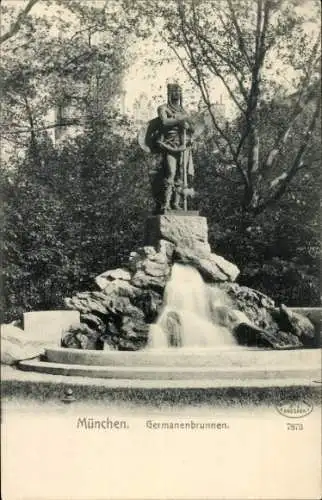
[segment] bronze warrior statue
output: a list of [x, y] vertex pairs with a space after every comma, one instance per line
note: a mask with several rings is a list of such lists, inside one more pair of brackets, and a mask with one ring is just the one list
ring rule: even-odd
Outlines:
[[167, 102], [158, 108], [158, 117], [150, 122], [140, 131], [138, 139], [141, 146], [145, 151], [160, 153], [162, 154], [162, 162], [153, 182], [152, 186], [154, 197], [156, 201], [156, 212], [163, 213], [172, 210], [187, 210], [187, 196], [193, 194], [193, 189], [189, 188], [188, 184], [194, 176], [194, 169], [191, 150], [192, 140], [192, 135], [194, 131], [191, 119], [183, 107], [182, 102], [182, 91], [180, 86], [176, 83], [172, 83], [167, 85], [168, 97]]

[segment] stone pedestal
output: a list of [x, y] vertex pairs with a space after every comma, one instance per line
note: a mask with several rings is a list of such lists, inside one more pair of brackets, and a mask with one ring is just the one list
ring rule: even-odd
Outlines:
[[60, 347], [61, 343], [62, 333], [72, 327], [80, 327], [80, 315], [79, 311], [75, 310], [68, 311], [64, 310], [59, 311], [55, 310], [53, 311], [44, 311], [24, 313], [23, 317], [24, 323], [24, 328], [23, 330], [11, 324], [5, 324], [1, 325], [1, 363], [6, 364], [14, 364], [18, 361], [38, 356], [44, 354], [46, 348]]
[[148, 247], [154, 247], [156, 251], [165, 254], [171, 265], [176, 262], [193, 266], [198, 270], [205, 280], [219, 282], [229, 280], [234, 281], [240, 272], [236, 266], [217, 254], [212, 253], [208, 240], [208, 232], [207, 219], [194, 213], [188, 212], [172, 212], [167, 214], [149, 217], [146, 222], [145, 235], [145, 245]]
[[60, 346], [62, 336], [64, 332], [69, 330], [72, 327], [79, 327], [80, 323], [80, 315], [78, 311], [54, 310], [49, 311], [37, 311], [24, 313], [23, 316], [24, 331], [26, 335], [31, 341], [40, 342], [48, 346]]
[[203, 248], [210, 252], [210, 248], [208, 242], [208, 234], [207, 219], [198, 215], [198, 212], [170, 212], [172, 213], [162, 215], [152, 216], [147, 219], [145, 233], [145, 245], [150, 246], [154, 246], [158, 251], [163, 242], [177, 246], [193, 249], [199, 249]]

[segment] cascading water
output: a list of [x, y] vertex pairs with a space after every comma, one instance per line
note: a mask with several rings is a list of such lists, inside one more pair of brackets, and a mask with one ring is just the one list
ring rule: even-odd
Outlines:
[[236, 345], [236, 341], [228, 327], [218, 323], [214, 310], [223, 306], [230, 306], [230, 300], [222, 290], [208, 286], [203, 280], [198, 271], [190, 266], [173, 264], [171, 277], [165, 288], [164, 299], [164, 307], [156, 323], [150, 327], [148, 348], [183, 347], [220, 347]]

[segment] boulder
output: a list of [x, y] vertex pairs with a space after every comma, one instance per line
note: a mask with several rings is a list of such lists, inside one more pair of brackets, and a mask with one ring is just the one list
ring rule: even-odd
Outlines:
[[309, 344], [313, 347], [322, 347], [322, 307], [292, 307], [290, 310], [308, 318], [314, 326], [315, 330], [315, 338], [313, 342]]
[[174, 253], [173, 260], [174, 262], [179, 261], [189, 264], [190, 261], [193, 266], [200, 260], [205, 259], [210, 259], [211, 253], [205, 244], [200, 244], [193, 248], [191, 248], [181, 245], [176, 246]]
[[224, 258], [214, 253], [211, 253], [210, 258], [209, 256], [210, 261], [215, 263], [218, 268], [227, 276], [228, 280], [232, 281], [236, 280], [240, 272], [237, 266]]
[[207, 281], [216, 282], [220, 282], [227, 281], [229, 277], [218, 265], [216, 262], [216, 259], [211, 259], [210, 256], [201, 256], [197, 254], [194, 250], [189, 248], [180, 246], [175, 249], [174, 256], [174, 261], [185, 264], [189, 265], [196, 268], [200, 273], [203, 278]]
[[21, 329], [11, 324], [3, 324], [1, 327], [1, 364], [11, 365], [25, 359], [32, 358], [44, 353], [44, 344], [40, 342], [29, 342], [26, 333]]
[[146, 259], [142, 264], [142, 269], [146, 274], [156, 278], [163, 277], [167, 277], [170, 273], [170, 268], [167, 263], [167, 260], [164, 264], [159, 262]]
[[131, 252], [127, 263], [127, 267], [132, 271], [130, 272], [135, 272], [139, 269], [141, 269], [142, 262], [146, 259], [153, 260], [154, 258], [158, 259], [157, 255], [159, 254], [159, 258], [166, 260], [166, 256], [162, 253], [157, 251], [154, 247], [150, 246], [145, 246], [137, 249], [137, 251]]
[[231, 300], [232, 307], [241, 311], [246, 315], [250, 322], [262, 330], [268, 331], [272, 333], [276, 333], [281, 330], [281, 329], [275, 319], [274, 315], [275, 305], [274, 301], [267, 296], [259, 292], [244, 286], [241, 286], [235, 283], [223, 283], [218, 285], [221, 289], [225, 291]]
[[80, 327], [72, 329], [63, 336], [61, 343], [62, 347], [75, 348], [79, 349], [92, 350], [103, 350], [103, 343], [101, 339], [101, 334], [96, 330], [91, 328], [85, 324], [81, 324]]
[[82, 314], [81, 317], [81, 323], [84, 323], [89, 326], [92, 330], [96, 330], [97, 332], [104, 333], [106, 328], [105, 322], [102, 319], [102, 318], [92, 313], [88, 313], [86, 314]]
[[159, 314], [162, 306], [162, 294], [155, 291], [156, 290], [152, 290], [146, 289], [141, 291], [143, 292], [134, 299], [133, 304], [143, 311], [146, 321], [150, 323], [154, 322]]
[[176, 246], [175, 244], [163, 239], [161, 239], [157, 247], [159, 253], [163, 254], [167, 259], [170, 262], [172, 259], [173, 253]]
[[144, 313], [137, 307], [132, 304], [129, 298], [115, 295], [110, 295], [106, 297], [104, 305], [110, 313], [114, 315], [127, 316], [140, 320], [144, 318]]
[[120, 334], [120, 330], [122, 321], [120, 317], [109, 317], [107, 321], [106, 327], [106, 331], [104, 335], [103, 336], [106, 334], [107, 337], [112, 337]]
[[221, 306], [215, 306], [211, 307], [211, 318], [213, 323], [217, 325], [223, 326], [227, 328], [231, 331], [237, 326], [241, 323], [247, 324], [251, 324], [251, 322], [245, 314], [241, 311], [223, 305]]
[[66, 306], [70, 309], [77, 310], [81, 313], [85, 314], [94, 312], [100, 315], [106, 315], [107, 309], [103, 304], [104, 300], [106, 299], [106, 295], [102, 294], [100, 297], [100, 292], [82, 292], [71, 298], [65, 298], [64, 302]]
[[133, 318], [124, 316], [122, 320], [122, 325], [120, 329], [121, 336], [125, 338], [129, 338], [133, 339], [140, 338], [147, 340], [148, 335], [149, 325], [142, 321], [137, 321], [139, 320], [134, 321]]
[[234, 302], [238, 302], [240, 305], [247, 304], [251, 303], [259, 307], [265, 307], [271, 310], [275, 309], [275, 302], [269, 297], [261, 292], [257, 291], [245, 286], [241, 286], [236, 283], [226, 283], [219, 286], [224, 289]]
[[315, 338], [315, 328], [313, 324], [307, 317], [296, 312], [292, 311], [284, 305], [281, 305], [279, 309], [274, 311], [274, 315], [277, 322], [281, 329], [288, 331], [297, 336], [303, 344], [307, 346], [311, 346], [314, 342]]
[[110, 281], [117, 280], [130, 281], [131, 277], [131, 275], [129, 271], [125, 269], [119, 268], [113, 270], [109, 270], [101, 274], [95, 278], [95, 281], [99, 288], [103, 290], [107, 287]]
[[166, 330], [168, 338], [168, 345], [171, 347], [182, 347], [182, 326], [179, 314], [174, 311], [169, 311], [164, 321], [165, 330]]
[[132, 299], [142, 292], [137, 288], [133, 286], [130, 282], [119, 279], [115, 279], [115, 280], [111, 282], [104, 288], [103, 293], [107, 296], [112, 294], [127, 297], [131, 299]]
[[303, 346], [297, 336], [292, 334], [292, 333], [280, 331], [276, 332], [271, 332], [263, 330], [249, 323], [240, 323], [234, 328], [233, 332], [236, 339], [240, 345], [278, 349], [299, 348]]
[[181, 244], [184, 240], [187, 244], [188, 241], [199, 241], [207, 243], [208, 241], [208, 234], [207, 221], [205, 217], [195, 216], [182, 216], [167, 214], [169, 215], [161, 215], [159, 219], [160, 237], [177, 244]]
[[75, 311], [57, 310], [49, 310], [47, 311], [39, 311], [27, 312], [23, 314], [23, 319], [24, 331], [29, 342], [34, 342], [47, 347], [56, 347], [60, 345], [63, 333], [72, 327], [78, 327], [80, 324], [80, 317], [79, 312]]
[[164, 288], [166, 284], [167, 278], [167, 276], [163, 276], [157, 277], [146, 274], [143, 270], [138, 270], [134, 275], [131, 282], [134, 286], [139, 288], [146, 289], [150, 288], [158, 291], [162, 291]]
[[[104, 290], [99, 292], [83, 292], [66, 301], [70, 307], [78, 307], [81, 312], [82, 327], [76, 331], [70, 331], [63, 339], [62, 346], [86, 349], [103, 348], [107, 344], [110, 348], [131, 350], [138, 349], [147, 339], [148, 324], [146, 322], [146, 316], [155, 317], [158, 304], [162, 299], [158, 293], [150, 289], [142, 289], [135, 286], [130, 282], [117, 278], [108, 283]], [[160, 278], [148, 275], [141, 271], [136, 273], [142, 273], [149, 283], [155, 281], [159, 283]], [[165, 265], [158, 263], [162, 259], [149, 260], [150, 265], [160, 267]], [[131, 345], [124, 343], [119, 344], [121, 338], [130, 340]], [[143, 251], [155, 257], [156, 253], [153, 249], [153, 253]], [[145, 257], [145, 261], [149, 259]]]
[[150, 261], [151, 262], [157, 263], [161, 265], [167, 265], [168, 263], [168, 259], [166, 255], [162, 252], [159, 251], [152, 255], [149, 255], [146, 260]]
[[141, 340], [139, 343], [136, 338], [135, 340], [121, 337], [117, 339], [117, 350], [122, 351], [136, 351], [145, 347], [146, 342]]

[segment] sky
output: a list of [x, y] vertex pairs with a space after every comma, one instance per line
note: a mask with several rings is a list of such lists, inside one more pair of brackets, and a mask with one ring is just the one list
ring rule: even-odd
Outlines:
[[[123, 89], [126, 93], [125, 104], [126, 111], [132, 114], [135, 101], [139, 98], [142, 93], [146, 95], [148, 100], [152, 99], [155, 104], [155, 108], [166, 99], [166, 88], [167, 80], [176, 78], [183, 87], [184, 96], [189, 109], [189, 104], [191, 100], [195, 102], [199, 100], [199, 94], [194, 90], [187, 77], [183, 69], [176, 63], [169, 63], [160, 65], [157, 71], [153, 70], [147, 63], [147, 58], [157, 61], [159, 49], [165, 49], [165, 45], [160, 42], [156, 43], [149, 39], [148, 40], [135, 43], [131, 45], [129, 60], [135, 61], [130, 66], [125, 76], [123, 84]], [[225, 100], [226, 92], [220, 81], [216, 81], [211, 93], [212, 101], [219, 101], [221, 94]], [[41, 1], [31, 9], [31, 14], [38, 15], [45, 15], [52, 10], [43, 2]], [[24, 8], [29, 0], [3, 0], [3, 5], [13, 6], [17, 9], [17, 13]], [[106, 0], [85, 0], [101, 4]]]
[[[190, 82], [185, 72], [179, 63], [167, 63], [158, 67], [157, 73], [151, 71], [151, 67], [147, 64], [147, 60], [151, 59], [157, 62], [159, 49], [166, 50], [171, 55], [170, 49], [167, 49], [165, 43], [158, 42], [157, 44], [150, 39], [133, 45], [131, 58], [134, 62], [129, 69], [128, 73], [124, 80], [124, 89], [126, 92], [126, 108], [129, 110], [133, 109], [133, 104], [137, 98], [141, 93], [145, 93], [150, 100], [155, 96], [158, 96], [155, 100], [156, 106], [160, 104], [166, 99], [166, 87], [167, 79], [175, 77], [183, 87], [183, 95], [188, 97], [188, 109], [190, 103], [195, 107], [195, 102], [199, 101], [200, 95]], [[214, 78], [212, 87], [209, 89], [212, 102], [217, 102], [222, 99], [225, 106], [225, 111], [227, 115], [236, 113], [236, 109], [229, 96], [226, 89], [219, 78]], [[291, 88], [291, 81], [295, 74], [289, 67], [287, 68], [280, 62], [274, 63], [270, 74], [279, 79], [286, 88]], [[312, 13], [312, 0], [301, 0], [297, 8], [298, 13], [303, 15]], [[305, 28], [307, 32], [313, 31], [315, 34], [319, 27], [319, 23], [317, 19], [317, 23], [307, 22]], [[283, 0], [287, 2], [290, 0]]]
[[[183, 94], [186, 105], [189, 110], [189, 104], [195, 107], [200, 98], [198, 93], [193, 87], [189, 81], [183, 69], [176, 63], [159, 64], [157, 70], [152, 68], [147, 62], [148, 58], [158, 62], [158, 54], [160, 49], [165, 49], [165, 45], [160, 42], [153, 42], [151, 38], [142, 42], [133, 43], [130, 49], [130, 60], [134, 61], [130, 66], [125, 76], [123, 83], [123, 89], [125, 92], [125, 110], [132, 115], [135, 101], [139, 98], [142, 93], [146, 94], [148, 100], [152, 99], [156, 109], [166, 98], [166, 88], [167, 80], [175, 77], [183, 87]], [[215, 78], [210, 93], [211, 99], [214, 103], [222, 98], [228, 113], [233, 113], [234, 108], [221, 81]], [[28, 0], [3, 0], [3, 5], [7, 5], [14, 6], [18, 13], [26, 4]], [[47, 4], [41, 1], [30, 11], [37, 15], [45, 14], [48, 9]], [[304, 10], [309, 8], [310, 0], [304, 0], [299, 8]], [[85, 0], [101, 4], [106, 0]], [[288, 76], [282, 73], [282, 78]]]
[[[140, 56], [132, 59], [136, 62], [130, 66], [128, 73], [124, 80], [124, 89], [126, 92], [126, 108], [132, 109], [135, 101], [141, 93], [145, 93], [149, 99], [154, 99], [156, 106], [162, 103], [166, 98], [166, 87], [168, 79], [171, 80], [176, 79], [183, 86], [183, 97], [189, 108], [189, 104], [200, 99], [199, 93], [194, 88], [191, 84], [184, 70], [176, 62], [159, 65], [158, 70], [151, 70], [151, 67], [147, 67], [145, 58]], [[165, 44], [160, 43], [156, 44], [151, 40], [144, 41], [132, 46], [133, 56], [137, 53], [143, 53], [147, 57], [157, 60], [159, 50], [161, 48], [166, 50]], [[211, 97], [214, 102], [220, 100], [220, 95], [228, 105], [226, 91], [222, 83], [217, 78], [211, 93]]]

